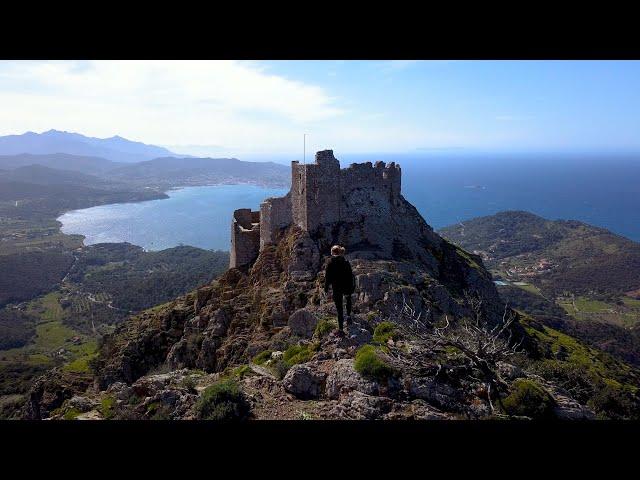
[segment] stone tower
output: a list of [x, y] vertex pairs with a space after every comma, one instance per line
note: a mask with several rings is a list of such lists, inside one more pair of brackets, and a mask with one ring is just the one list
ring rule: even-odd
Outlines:
[[332, 150], [317, 151], [314, 164], [301, 164], [297, 161], [292, 162], [291, 190], [283, 197], [266, 199], [261, 205], [259, 212], [247, 209], [235, 210], [232, 222], [232, 228], [230, 268], [246, 266], [252, 263], [265, 246], [276, 241], [278, 233], [291, 225], [295, 225], [312, 235], [345, 224], [358, 224], [358, 237], [336, 239], [342, 242], [382, 251], [387, 251], [391, 248], [389, 226], [396, 207], [400, 205], [401, 177], [401, 167], [393, 162], [387, 164], [383, 162], [354, 164], [342, 170]]

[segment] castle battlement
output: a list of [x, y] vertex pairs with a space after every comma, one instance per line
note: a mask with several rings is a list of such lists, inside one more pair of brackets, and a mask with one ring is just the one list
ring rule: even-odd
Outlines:
[[261, 249], [275, 241], [279, 232], [293, 224], [312, 235], [323, 227], [356, 220], [362, 216], [373, 215], [383, 216], [392, 214], [393, 207], [399, 204], [401, 187], [401, 167], [394, 162], [386, 163], [379, 161], [375, 162], [355, 163], [342, 170], [331, 149], [316, 152], [314, 163], [302, 164], [298, 161], [291, 161], [291, 189], [285, 197], [269, 198], [262, 202], [259, 212], [252, 212], [248, 209], [235, 210], [232, 225], [231, 254], [230, 268], [251, 264]]

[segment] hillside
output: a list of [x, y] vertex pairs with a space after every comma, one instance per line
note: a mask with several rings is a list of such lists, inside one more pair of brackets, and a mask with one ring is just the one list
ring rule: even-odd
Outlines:
[[57, 153], [39, 155], [27, 154], [0, 156], [0, 180], [22, 182], [43, 185], [61, 185], [68, 184], [89, 186], [107, 189], [133, 189], [152, 188], [158, 190], [166, 190], [174, 187], [237, 183], [250, 183], [269, 186], [289, 186], [291, 177], [287, 166], [271, 162], [248, 162], [235, 159], [219, 158], [163, 157], [131, 164], [118, 163], [103, 158]]
[[[66, 370], [82, 372], [87, 370], [87, 362], [95, 355], [96, 341], [131, 314], [157, 304], [161, 304], [210, 281], [224, 271], [228, 263], [228, 253], [208, 251], [192, 247], [178, 247], [156, 252], [145, 252], [139, 247], [125, 243], [121, 244], [98, 244], [84, 247], [63, 258], [69, 261], [48, 285], [46, 276], [31, 274], [26, 269], [28, 265], [2, 265], [3, 271], [12, 272], [22, 271], [24, 279], [31, 279], [30, 283], [20, 283], [20, 277], [9, 276], [14, 283], [12, 290], [22, 295], [11, 300], [28, 300], [17, 305], [0, 308], [0, 418], [16, 415], [14, 408], [2, 408], [3, 398], [21, 398], [31, 385], [33, 378], [56, 366], [67, 365]], [[31, 261], [32, 269], [49, 271], [53, 275], [52, 254], [43, 254]], [[25, 255], [0, 256], [0, 261], [6, 258], [25, 262]], [[0, 279], [1, 290], [6, 291], [3, 275]]]
[[[639, 418], [639, 371], [554, 329], [506, 309], [481, 258], [439, 238], [406, 200], [399, 196], [391, 222], [394, 248], [385, 254], [365, 242], [356, 243], [363, 233], [357, 223], [340, 225], [340, 234], [351, 246], [348, 254], [357, 280], [353, 324], [344, 338], [335, 334], [335, 310], [329, 298], [322, 294], [323, 265], [332, 242], [330, 225], [315, 237], [295, 226], [283, 229], [274, 243], [263, 248], [251, 266], [231, 269], [215, 281], [175, 300], [133, 316], [100, 343], [98, 356], [90, 362], [91, 372], [76, 373], [57, 369], [36, 381], [23, 412], [27, 418], [79, 419], [360, 419], [601, 418]], [[476, 351], [482, 337], [494, 347]], [[396, 240], [406, 239], [402, 249]], [[96, 382], [100, 391], [88, 388]]]
[[138, 163], [133, 165], [122, 166], [110, 171], [108, 176], [114, 180], [131, 182], [135, 184], [151, 185], [160, 187], [215, 184], [220, 183], [250, 183], [273, 186], [288, 186], [290, 182], [289, 167], [271, 162], [246, 162], [231, 158], [184, 158], [166, 157]]
[[100, 178], [97, 176], [83, 173], [76, 171], [53, 168], [37, 164], [33, 164], [6, 171], [0, 171], [0, 180], [19, 182], [40, 185], [60, 185], [81, 186], [105, 189], [124, 189], [125, 185]]
[[600, 228], [576, 221], [550, 221], [527, 212], [502, 212], [492, 216], [478, 218], [439, 230], [443, 235], [459, 245], [481, 256], [487, 266], [502, 285], [498, 287], [502, 296], [514, 306], [552, 325], [593, 344], [629, 362], [640, 364], [640, 301], [638, 295], [640, 284], [640, 244]]
[[79, 172], [89, 175], [99, 175], [117, 167], [121, 164], [102, 158], [89, 156], [74, 155], [65, 153], [55, 153], [53, 154], [30, 154], [0, 155], [0, 168], [6, 170], [10, 170], [33, 165], [38, 165], [49, 168], [60, 170]]
[[40, 134], [32, 132], [28, 132], [21, 135], [0, 136], [0, 155], [37, 154], [52, 154], [63, 153], [82, 156], [99, 157], [116, 162], [138, 162], [173, 154], [165, 148], [131, 141], [118, 136], [103, 139], [85, 136], [77, 133], [50, 130]]

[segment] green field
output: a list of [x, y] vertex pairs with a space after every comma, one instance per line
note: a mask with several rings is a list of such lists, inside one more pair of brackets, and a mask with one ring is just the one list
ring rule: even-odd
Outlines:
[[75, 371], [88, 371], [87, 361], [95, 354], [97, 343], [95, 339], [80, 333], [64, 324], [63, 321], [70, 312], [62, 308], [60, 301], [60, 292], [52, 292], [28, 303], [27, 311], [39, 318], [36, 327], [36, 334], [32, 341], [24, 347], [11, 349], [0, 352], [0, 374], [2, 368], [17, 363], [40, 366], [50, 365], [51, 366], [68, 363], [70, 368]]
[[557, 302], [569, 315], [578, 320], [595, 320], [613, 324], [628, 328], [640, 323], [640, 301], [627, 297], [622, 297], [619, 302], [613, 303], [608, 303], [603, 301], [580, 296], [571, 301], [565, 298]]
[[[526, 291], [535, 295], [542, 296], [543, 296], [539, 288], [534, 285], [528, 283], [524, 285], [514, 283], [514, 285]], [[525, 283], [523, 282], [518, 282], [521, 283]]]

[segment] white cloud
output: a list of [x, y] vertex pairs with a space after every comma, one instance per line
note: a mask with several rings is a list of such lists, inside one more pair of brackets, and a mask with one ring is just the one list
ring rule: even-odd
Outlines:
[[73, 62], [66, 61], [30, 62], [0, 62], [0, 134], [21, 133], [28, 130], [41, 131], [52, 128], [105, 137], [117, 134], [149, 143], [168, 144], [210, 144], [261, 148], [280, 143], [287, 133], [302, 126], [340, 117], [344, 112], [322, 87], [271, 74], [259, 63], [231, 61], [107, 61]]

